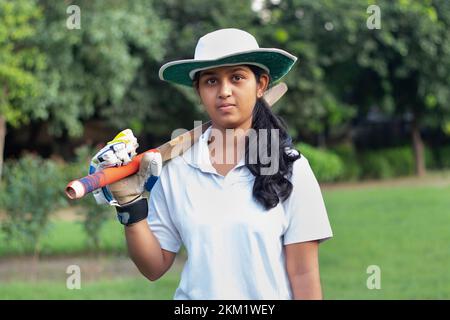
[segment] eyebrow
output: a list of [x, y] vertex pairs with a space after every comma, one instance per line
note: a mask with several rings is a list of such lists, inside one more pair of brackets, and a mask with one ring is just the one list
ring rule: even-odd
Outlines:
[[[238, 67], [234, 68], [227, 72], [228, 73], [232, 73], [237, 71], [241, 71], [248, 72], [248, 70], [242, 67]], [[212, 75], [216, 75], [218, 73], [211, 71], [205, 71], [200, 74], [200, 77]]]

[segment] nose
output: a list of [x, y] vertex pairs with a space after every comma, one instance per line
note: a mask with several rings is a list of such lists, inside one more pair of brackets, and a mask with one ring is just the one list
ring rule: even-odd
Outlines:
[[222, 81], [221, 84], [219, 92], [219, 98], [224, 99], [225, 99], [232, 95], [231, 94], [232, 91], [231, 86], [228, 82], [229, 81]]

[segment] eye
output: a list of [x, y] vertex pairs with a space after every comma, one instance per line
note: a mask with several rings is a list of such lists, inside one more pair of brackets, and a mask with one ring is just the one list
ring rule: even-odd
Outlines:
[[240, 75], [233, 75], [232, 80], [233, 78], [233, 81], [237, 82], [243, 79], [244, 79], [244, 77]]
[[216, 83], [218, 81], [214, 78], [209, 78], [205, 80], [205, 83], [209, 85], [212, 85]]

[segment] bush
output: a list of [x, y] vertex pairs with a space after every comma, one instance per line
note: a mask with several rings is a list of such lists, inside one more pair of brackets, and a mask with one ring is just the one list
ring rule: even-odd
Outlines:
[[437, 150], [435, 149], [431, 149], [427, 147], [425, 149], [425, 165], [427, 169], [437, 169], [439, 168]]
[[0, 195], [0, 205], [5, 211], [6, 217], [2, 224], [1, 228], [6, 236], [6, 242], [15, 239], [25, 247], [32, 249], [36, 258], [38, 257], [41, 249], [41, 242], [42, 236], [49, 230], [49, 216], [56, 210], [68, 204], [64, 201], [64, 180], [62, 175], [60, 166], [51, 160], [45, 160], [37, 156], [31, 155], [27, 155], [16, 161], [5, 161], [2, 188]]
[[344, 172], [344, 167], [342, 162], [340, 158], [335, 154], [333, 152], [317, 149], [309, 145], [303, 143], [299, 143], [296, 147], [308, 160], [311, 166], [318, 181], [323, 182], [329, 182], [338, 180], [342, 176]]
[[414, 174], [414, 155], [411, 147], [408, 146], [404, 147], [385, 149], [376, 151], [370, 151], [362, 153], [359, 157], [359, 161], [362, 170], [361, 174], [361, 178], [381, 179]]
[[5, 211], [6, 217], [1, 226], [6, 241], [10, 240], [20, 247], [22, 253], [33, 252], [37, 259], [42, 249], [42, 237], [48, 233], [51, 227], [50, 220], [51, 214], [62, 207], [71, 206], [82, 217], [84, 229], [87, 236], [87, 246], [91, 251], [100, 252], [100, 232], [106, 221], [111, 220], [111, 215], [115, 215], [115, 210], [108, 205], [97, 205], [92, 195], [88, 195], [81, 199], [73, 201], [66, 197], [64, 190], [68, 182], [77, 178], [87, 175], [90, 157], [96, 152], [87, 147], [83, 147], [76, 150], [77, 157], [73, 163], [57, 163], [52, 160], [46, 160], [29, 154], [18, 161], [6, 161], [4, 167], [4, 178], [0, 187], [0, 207]]
[[[297, 148], [309, 161], [318, 180], [322, 182], [341, 181], [351, 181], [367, 179], [383, 179], [402, 176], [413, 175], [415, 172], [415, 162], [413, 150], [410, 145], [400, 147], [376, 150], [366, 151], [358, 153], [351, 144], [345, 144], [334, 147], [328, 151], [317, 149], [307, 144], [299, 143]], [[426, 167], [432, 169], [441, 169], [450, 168], [450, 146], [446, 146], [433, 150], [425, 147], [425, 159]]]
[[444, 147], [437, 148], [435, 151], [435, 160], [436, 166], [434, 167], [441, 169], [446, 169], [450, 168], [450, 146], [442, 146]]
[[354, 181], [359, 179], [361, 175], [361, 167], [358, 161], [358, 156], [354, 148], [351, 144], [343, 144], [333, 148], [332, 151], [339, 156], [343, 164], [343, 174], [339, 178], [339, 180], [346, 181]]
[[370, 151], [372, 152], [366, 152], [360, 155], [359, 160], [361, 167], [361, 174], [360, 179], [383, 179], [388, 178], [393, 176], [392, 169], [387, 159], [383, 155], [376, 152]]
[[440, 159], [442, 168], [450, 168], [450, 146], [446, 146], [439, 149]]
[[388, 149], [382, 152], [392, 168], [393, 176], [402, 176], [414, 174], [415, 168], [415, 161], [413, 151], [410, 146]]

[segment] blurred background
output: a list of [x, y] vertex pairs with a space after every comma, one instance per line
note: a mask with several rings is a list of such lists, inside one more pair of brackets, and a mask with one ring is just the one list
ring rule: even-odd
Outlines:
[[122, 129], [131, 128], [139, 139], [141, 152], [166, 142], [175, 128], [193, 129], [194, 120], [208, 120], [193, 90], [159, 81], [158, 68], [169, 60], [192, 58], [198, 37], [219, 28], [236, 27], [255, 35], [261, 47], [283, 48], [300, 58], [285, 80], [290, 90], [273, 110], [285, 119], [297, 148], [307, 157], [321, 186], [335, 238], [320, 246], [320, 264], [324, 299], [450, 299], [450, 2], [446, 0], [399, 0], [391, 1], [337, 0], [265, 0], [243, 1], [219, 0], [48, 1], [44, 0], [0, 0], [0, 299], [172, 299], [186, 255], [182, 248], [172, 269], [157, 282], [150, 282], [140, 274], [127, 256], [122, 226], [115, 222], [115, 209], [97, 206], [92, 197], [68, 202], [63, 194], [67, 182], [87, 174], [90, 157]]

